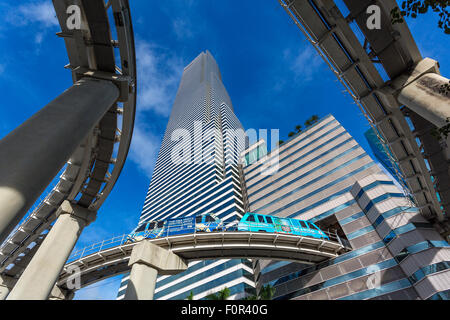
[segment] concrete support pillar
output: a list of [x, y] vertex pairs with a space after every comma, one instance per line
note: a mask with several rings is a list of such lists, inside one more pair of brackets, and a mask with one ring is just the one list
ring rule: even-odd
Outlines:
[[96, 213], [87, 209], [72, 204], [67, 200], [62, 203], [57, 212], [58, 217], [56, 222], [14, 287], [8, 297], [8, 300], [44, 300], [48, 298], [61, 272], [63, 267], [74, 247], [84, 227], [95, 219]]
[[55, 285], [52, 290], [49, 296], [49, 300], [72, 300], [74, 296], [74, 292], [58, 287], [60, 286]]
[[385, 96], [389, 100], [393, 95], [398, 101], [399, 105], [404, 105], [408, 108], [439, 128], [447, 124], [447, 119], [450, 118], [450, 93], [443, 90], [449, 83], [449, 79], [441, 76], [438, 62], [429, 58], [424, 58], [415, 65], [409, 72], [405, 73], [390, 81], [388, 85], [382, 88], [377, 90], [377, 93]]
[[6, 276], [0, 276], [0, 300], [5, 300], [13, 287], [16, 281], [14, 278]]
[[51, 181], [83, 140], [117, 100], [120, 92], [117, 86], [110, 81], [87, 78], [83, 78], [9, 134], [0, 141], [0, 243], [4, 240]]
[[124, 299], [127, 300], [152, 300], [153, 298], [156, 282], [157, 275], [173, 275], [181, 272], [187, 270], [187, 263], [181, 258], [175, 254], [156, 245], [155, 245], [148, 241], [142, 241], [134, 247], [128, 265], [131, 266], [131, 271]]
[[398, 101], [425, 119], [432, 123], [439, 128], [447, 124], [448, 124], [447, 119], [450, 119], [450, 94], [443, 93], [440, 88], [449, 84], [449, 80], [435, 73], [426, 73], [405, 87], [399, 92]]

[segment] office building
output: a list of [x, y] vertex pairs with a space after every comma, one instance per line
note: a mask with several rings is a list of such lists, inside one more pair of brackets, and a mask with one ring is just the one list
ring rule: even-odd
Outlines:
[[[338, 257], [316, 265], [293, 263], [286, 261], [259, 260], [256, 265], [257, 287], [270, 284], [276, 288], [274, 299], [427, 299], [448, 299], [450, 286], [450, 246], [421, 215], [419, 211], [346, 131], [333, 116], [327, 116], [304, 132], [296, 135], [258, 162], [252, 163], [244, 168], [246, 201], [251, 212], [307, 220], [315, 223], [325, 231], [335, 231], [350, 244], [350, 251]], [[277, 166], [277, 170], [271, 169], [273, 163]]]
[[[232, 133], [244, 129], [235, 115], [230, 98], [222, 82], [220, 71], [212, 55], [206, 50], [185, 67], [172, 109], [170, 117], [162, 142], [140, 218], [139, 225], [145, 222], [210, 213], [223, 220], [229, 221], [241, 218], [244, 212], [238, 162], [241, 152], [245, 146], [245, 139]], [[195, 299], [201, 299], [226, 287], [231, 290], [231, 299], [238, 299], [255, 292], [255, 284], [250, 261], [245, 259], [221, 259], [190, 262], [188, 270], [175, 276], [158, 276], [154, 299], [185, 299], [192, 292]], [[125, 294], [128, 276], [124, 276], [117, 298], [122, 299]]]

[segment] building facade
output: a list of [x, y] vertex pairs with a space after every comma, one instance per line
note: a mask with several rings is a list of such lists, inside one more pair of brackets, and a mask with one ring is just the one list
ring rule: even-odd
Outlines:
[[335, 231], [350, 244], [351, 251], [336, 258], [317, 265], [302, 264], [279, 261], [260, 260], [254, 265], [258, 288], [269, 283], [276, 288], [274, 299], [448, 299], [450, 286], [450, 246], [421, 215], [419, 211], [346, 131], [333, 116], [327, 116], [306, 131], [296, 135], [260, 161], [249, 165], [244, 168], [246, 202], [251, 212], [312, 221], [324, 230]]
[[[231, 133], [244, 129], [235, 115], [230, 98], [222, 82], [220, 71], [212, 55], [207, 51], [202, 53], [187, 66], [184, 70], [154, 169], [151, 181], [139, 221], [139, 226], [144, 222], [210, 213], [216, 215], [219, 219], [230, 221], [238, 219], [244, 214], [244, 209], [238, 164], [239, 156], [245, 145], [245, 141]], [[231, 299], [238, 299], [255, 292], [255, 284], [251, 261], [244, 259], [222, 259], [190, 262], [187, 271], [174, 276], [160, 276], [157, 280], [154, 298], [165, 300], [172, 299], [181, 300], [193, 293], [195, 299], [201, 299], [226, 287], [231, 290]], [[126, 289], [128, 276], [124, 276], [118, 294], [118, 299], [123, 299]]]
[[369, 128], [364, 134], [365, 137], [375, 157], [379, 162], [391, 175], [397, 182], [406, 185], [406, 182], [400, 177], [398, 173], [400, 169], [396, 163], [390, 160], [393, 156], [389, 153], [389, 149], [385, 148], [382, 143], [378, 137], [376, 132], [374, 128]]

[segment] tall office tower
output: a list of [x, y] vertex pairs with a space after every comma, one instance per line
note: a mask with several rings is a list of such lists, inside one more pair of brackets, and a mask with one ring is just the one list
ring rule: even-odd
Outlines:
[[[260, 260], [255, 272], [258, 276], [258, 286], [270, 284], [276, 288], [275, 299], [449, 299], [450, 285], [450, 246], [421, 215], [419, 211], [381, 170], [333, 116], [327, 116], [306, 131], [295, 136], [281, 145], [277, 152], [269, 153], [267, 157], [243, 168], [250, 212], [307, 220], [315, 223], [324, 230], [336, 230], [340, 236], [348, 241], [350, 251], [335, 258], [316, 265]], [[272, 175], [263, 175], [277, 156], [279, 154], [279, 169]]]
[[[211, 213], [224, 220], [239, 219], [244, 213], [240, 178], [237, 164], [239, 159], [240, 151], [244, 149], [245, 142], [242, 138], [231, 133], [243, 127], [235, 115], [230, 98], [222, 82], [220, 71], [212, 55], [207, 51], [202, 53], [185, 68], [172, 109], [170, 117], [160, 149], [138, 225], [144, 222]], [[243, 259], [222, 259], [190, 262], [187, 271], [174, 276], [158, 276], [154, 299], [186, 299], [192, 290], [195, 299], [202, 299], [208, 294], [217, 292], [226, 286], [231, 290], [231, 298], [239, 298], [247, 293], [255, 293], [255, 284], [251, 262]], [[118, 300], [124, 297], [128, 277], [125, 276], [119, 289]]]

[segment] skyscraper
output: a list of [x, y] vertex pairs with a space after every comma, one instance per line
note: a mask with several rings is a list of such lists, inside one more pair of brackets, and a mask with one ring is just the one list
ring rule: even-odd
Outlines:
[[[322, 230], [336, 231], [351, 250], [344, 254], [319, 264], [310, 265], [280, 261], [260, 260], [255, 272], [258, 276], [258, 286], [270, 284], [275, 288], [274, 299], [316, 300], [331, 299], [355, 300], [366, 299], [450, 299], [450, 266], [448, 262], [450, 251], [449, 245], [413, 204], [367, 154], [333, 116], [329, 115], [311, 127], [282, 144], [275, 154], [270, 153], [260, 161], [248, 165], [243, 169], [250, 212], [305, 220], [316, 223]], [[268, 177], [264, 172], [270, 170], [273, 158], [277, 158], [278, 170]]]
[[[238, 166], [240, 151], [244, 149], [245, 141], [232, 133], [244, 129], [235, 115], [230, 98], [223, 84], [218, 66], [212, 55], [206, 50], [185, 67], [154, 169], [151, 181], [141, 214], [139, 224], [150, 221], [210, 213], [224, 220], [240, 219], [244, 212], [244, 208]], [[215, 293], [226, 286], [231, 290], [231, 297], [239, 298], [247, 293], [254, 293], [255, 286], [251, 262], [247, 260], [235, 259], [195, 261], [189, 264], [188, 270], [175, 276], [162, 276], [157, 279], [154, 299], [185, 299], [192, 291], [196, 300], [200, 299], [211, 293]], [[124, 276], [117, 299], [123, 298], [128, 276]]]

